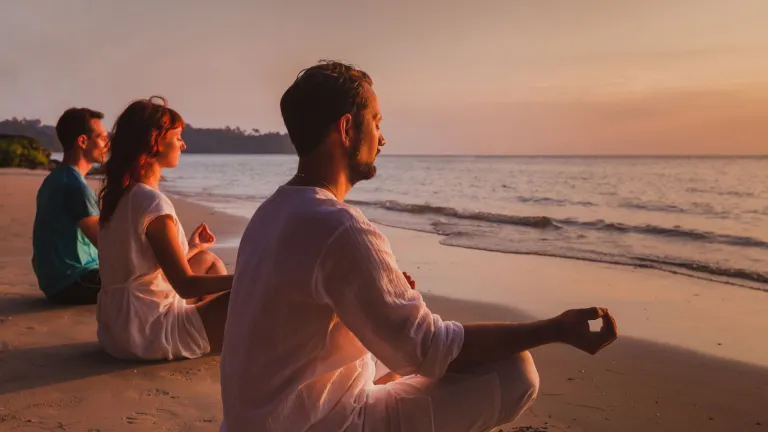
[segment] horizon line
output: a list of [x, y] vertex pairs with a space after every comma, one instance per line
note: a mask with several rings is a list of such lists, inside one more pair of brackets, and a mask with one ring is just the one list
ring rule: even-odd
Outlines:
[[[503, 153], [494, 154], [490, 153], [484, 154], [458, 153], [443, 154], [437, 153], [428, 154], [426, 153], [388, 153], [379, 155], [378, 158], [385, 157], [486, 157], [490, 158], [497, 157], [522, 158], [754, 158], [768, 158], [768, 153], [762, 154], [525, 154]], [[214, 152], [196, 152], [183, 152], [184, 155], [205, 156], [205, 155], [272, 156], [297, 156], [296, 154], [286, 153], [236, 153]], [[63, 151], [52, 151], [51, 154], [63, 154]]]
[[711, 153], [693, 154], [644, 154], [640, 153], [624, 154], [602, 154], [598, 153], [592, 154], [585, 153], [581, 154], [570, 154], [566, 153], [560, 154], [551, 153], [547, 154], [523, 153], [483, 153], [479, 154], [463, 153], [448, 153], [444, 154], [436, 153], [389, 153], [382, 154], [378, 157], [401, 157], [405, 156], [422, 157], [431, 157], [435, 156], [444, 157], [533, 157], [542, 158], [546, 157], [559, 158], [567, 157], [572, 158], [584, 157], [589, 158], [603, 157], [604, 158], [705, 158], [768, 158], [768, 153], [760, 154], [715, 154]]

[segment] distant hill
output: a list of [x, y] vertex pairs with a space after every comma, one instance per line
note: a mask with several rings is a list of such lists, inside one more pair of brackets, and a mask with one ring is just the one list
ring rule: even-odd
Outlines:
[[15, 135], [21, 135], [33, 138], [41, 145], [49, 150], [58, 152], [62, 151], [61, 147], [56, 136], [55, 127], [48, 125], [43, 125], [39, 119], [22, 119], [12, 118], [12, 119], [0, 121], [0, 134]]
[[264, 154], [295, 154], [295, 150], [287, 134], [271, 132], [262, 134], [257, 128], [247, 132], [239, 128], [196, 128], [191, 125], [187, 124], [182, 135], [187, 146], [187, 152], [192, 153]]
[[[263, 134], [257, 129], [246, 131], [239, 128], [196, 128], [191, 125], [187, 124], [183, 133], [183, 137], [188, 148], [186, 152], [193, 153], [257, 154], [295, 154], [295, 150], [287, 134], [271, 132]], [[21, 119], [14, 118], [0, 121], [0, 134], [21, 135], [32, 137], [39, 141], [41, 145], [55, 152], [61, 152], [62, 148], [57, 139], [54, 126], [44, 124], [38, 119]]]

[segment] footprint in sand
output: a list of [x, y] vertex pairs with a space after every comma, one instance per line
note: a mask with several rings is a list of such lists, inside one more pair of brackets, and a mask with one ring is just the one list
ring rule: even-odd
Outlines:
[[205, 368], [180, 368], [169, 373], [168, 376], [180, 379], [191, 382], [195, 376], [203, 372]]
[[215, 359], [193, 368], [185, 367], [179, 368], [169, 372], [167, 376], [180, 379], [187, 381], [192, 381], [195, 376], [204, 373], [209, 369], [218, 369], [219, 365], [219, 361]]
[[158, 389], [154, 389], [152, 390], [148, 390], [143, 393], [143, 395], [147, 397], [160, 396], [169, 396], [170, 392], [164, 390]]
[[135, 425], [150, 425], [158, 424], [159, 420], [155, 417], [150, 414], [142, 412], [134, 412], [132, 415], [124, 417], [123, 420], [125, 423]]
[[192, 421], [195, 423], [212, 423], [217, 422], [217, 420], [215, 416], [208, 416], [201, 418]]

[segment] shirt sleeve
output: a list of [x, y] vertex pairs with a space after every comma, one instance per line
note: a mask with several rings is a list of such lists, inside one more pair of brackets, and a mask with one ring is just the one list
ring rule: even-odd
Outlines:
[[464, 335], [463, 328], [459, 323], [443, 320], [427, 308], [419, 292], [412, 289], [398, 267], [386, 237], [367, 220], [356, 220], [337, 231], [326, 246], [315, 274], [315, 295], [318, 301], [329, 304], [344, 324], [376, 358], [382, 362], [387, 368], [400, 375], [418, 374], [430, 378], [440, 378], [461, 349]]
[[138, 218], [139, 236], [145, 236], [147, 228], [151, 221], [160, 216], [169, 215], [173, 218], [175, 224], [179, 224], [174, 207], [166, 197], [159, 192], [151, 191], [141, 191], [145, 193], [135, 195], [139, 198], [136, 217]]
[[86, 217], [97, 216], [100, 214], [98, 200], [95, 193], [88, 185], [83, 182], [74, 182], [66, 187], [64, 200], [67, 211], [75, 221], [79, 221]]

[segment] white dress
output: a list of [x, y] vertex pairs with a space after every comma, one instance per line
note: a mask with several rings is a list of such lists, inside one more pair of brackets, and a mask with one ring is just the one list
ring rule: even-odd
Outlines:
[[178, 237], [182, 250], [186, 254], [188, 250], [187, 240], [172, 203], [163, 193], [139, 182], [125, 192], [108, 224], [99, 230], [99, 257], [102, 285], [97, 304], [98, 341], [106, 352], [120, 359], [167, 360], [198, 357], [211, 351], [200, 316], [193, 305], [187, 305], [171, 286], [157, 262], [146, 236], [146, 228], [153, 219], [162, 215], [171, 215], [176, 223]]

